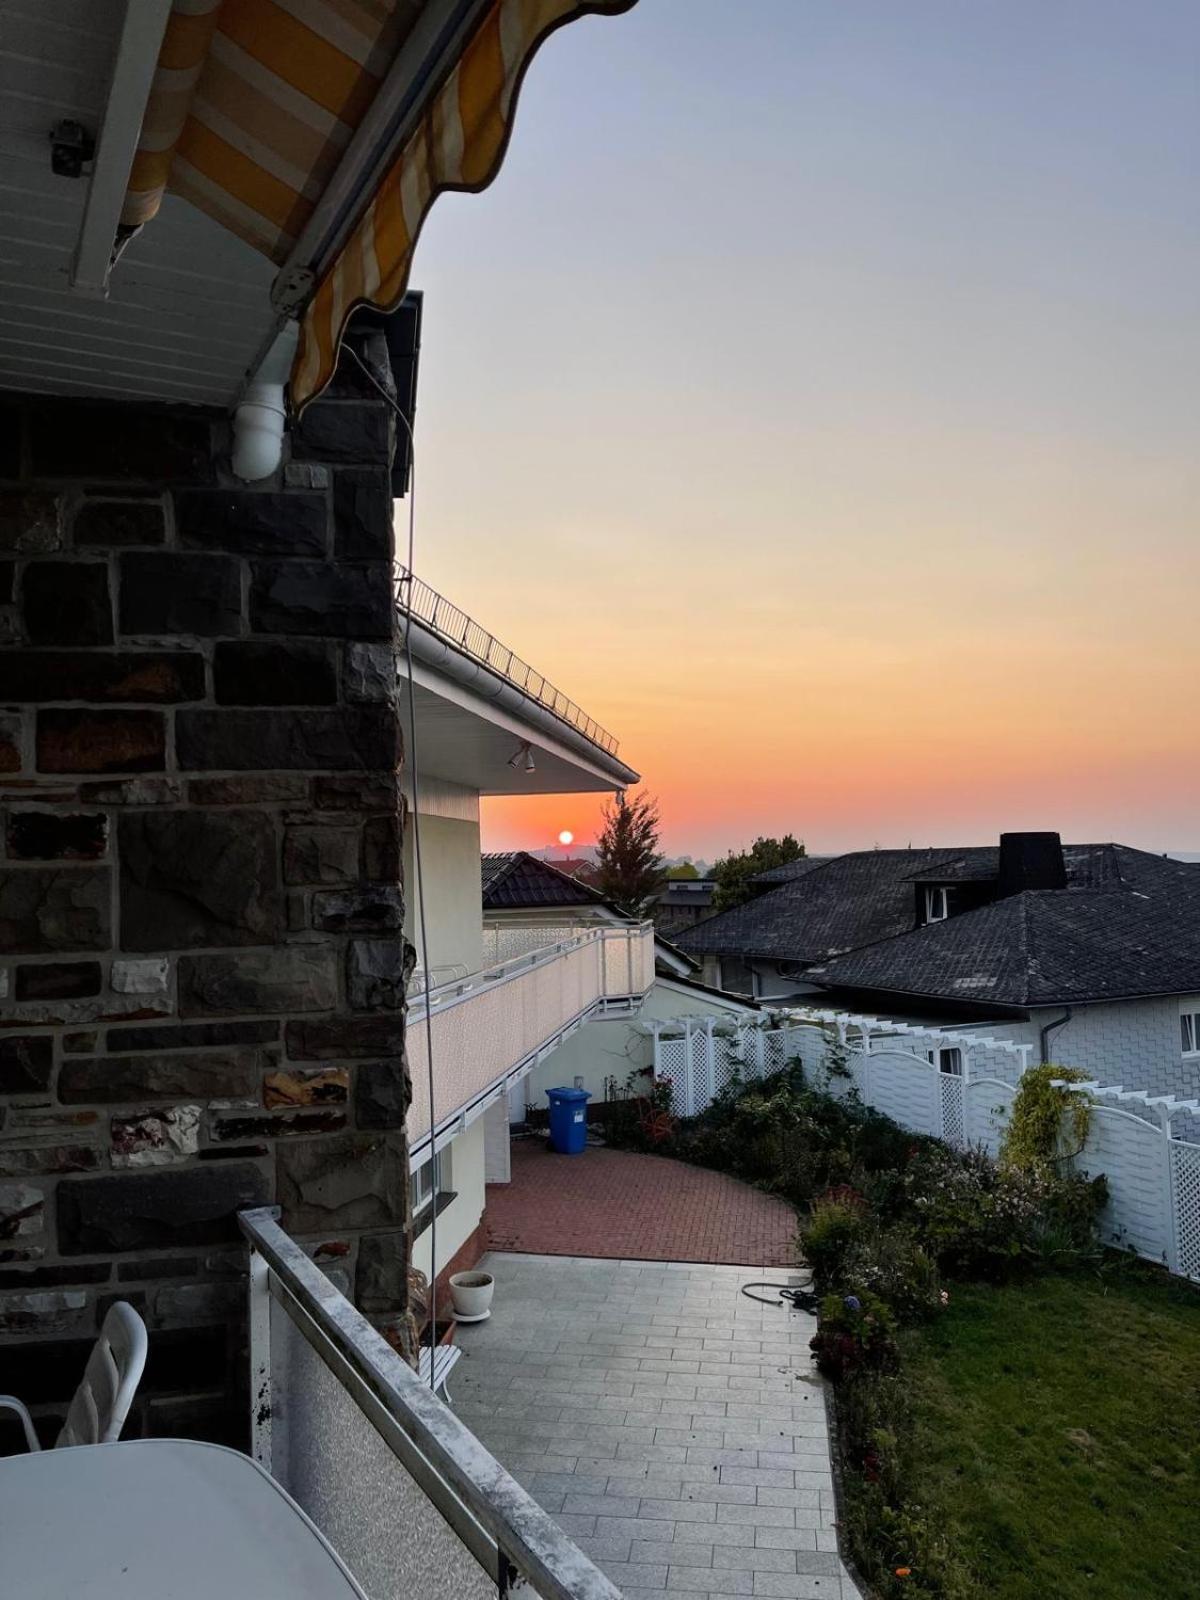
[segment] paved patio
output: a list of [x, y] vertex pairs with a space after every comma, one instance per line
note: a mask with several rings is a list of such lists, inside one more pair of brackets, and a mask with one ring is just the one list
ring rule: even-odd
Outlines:
[[490, 1185], [487, 1190], [488, 1241], [493, 1249], [541, 1254], [706, 1263], [789, 1265], [797, 1261], [795, 1212], [785, 1203], [722, 1174], [661, 1157], [594, 1147], [575, 1157], [551, 1153], [541, 1138], [516, 1139], [511, 1147], [512, 1179], [508, 1185]]
[[[605, 1571], [630, 1600], [666, 1600], [668, 1594], [709, 1597], [760, 1596], [791, 1600], [858, 1600], [837, 1555], [824, 1397], [807, 1352], [815, 1321], [807, 1313], [755, 1303], [740, 1293], [740, 1286], [764, 1275], [756, 1268], [492, 1253], [481, 1263], [497, 1277], [492, 1319], [457, 1332], [464, 1355], [451, 1382], [456, 1412]], [[771, 1281], [799, 1280], [775, 1269]]]

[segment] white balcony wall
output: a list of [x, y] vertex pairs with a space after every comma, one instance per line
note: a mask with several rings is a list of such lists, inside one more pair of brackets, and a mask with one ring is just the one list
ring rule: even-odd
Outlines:
[[[429, 1158], [432, 1129], [440, 1148], [507, 1091], [511, 1083], [584, 1022], [608, 1008], [637, 1006], [654, 982], [653, 929], [647, 924], [589, 930], [571, 939], [434, 990], [428, 1015], [421, 995], [410, 1000], [407, 1049], [413, 1092], [407, 1127], [414, 1166]], [[433, 1105], [430, 1100], [429, 1066], [432, 1045]]]

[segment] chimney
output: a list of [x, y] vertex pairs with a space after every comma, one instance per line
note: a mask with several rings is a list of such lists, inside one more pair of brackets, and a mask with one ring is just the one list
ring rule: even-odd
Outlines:
[[1027, 890], [1060, 890], [1068, 886], [1060, 836], [1055, 832], [1014, 832], [1001, 834], [1000, 838], [998, 884], [998, 897], [1002, 898]]

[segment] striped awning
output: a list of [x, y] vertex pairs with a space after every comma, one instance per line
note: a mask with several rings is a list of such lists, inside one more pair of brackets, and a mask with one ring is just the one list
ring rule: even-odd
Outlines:
[[[420, 20], [426, 0], [174, 0], [121, 216], [124, 229], [150, 221], [168, 190], [190, 201], [276, 263], [284, 264], [404, 43]], [[585, 13], [626, 11], [635, 0], [492, 0], [410, 131], [370, 193], [363, 193], [356, 223], [327, 264], [302, 315], [290, 400], [297, 411], [330, 381], [346, 321], [359, 304], [391, 311], [404, 295], [414, 246], [424, 218], [437, 195], [447, 189], [480, 190], [493, 178], [502, 161], [521, 78], [538, 46], [557, 27]]]

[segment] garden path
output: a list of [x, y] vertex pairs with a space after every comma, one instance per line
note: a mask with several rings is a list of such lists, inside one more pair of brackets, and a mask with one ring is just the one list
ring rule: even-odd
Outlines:
[[510, 1184], [488, 1185], [486, 1219], [490, 1248], [543, 1254], [785, 1267], [798, 1261], [795, 1212], [786, 1203], [723, 1174], [662, 1157], [592, 1146], [576, 1157], [554, 1154], [540, 1137], [513, 1140]]
[[[739, 1292], [742, 1285], [765, 1276], [761, 1268], [490, 1253], [481, 1264], [497, 1278], [491, 1320], [457, 1330], [464, 1354], [451, 1384], [456, 1412], [631, 1600], [721, 1600], [746, 1596], [793, 1600], [859, 1600], [838, 1556], [824, 1389], [815, 1379], [808, 1348], [816, 1320], [803, 1310], [756, 1303]], [[773, 1282], [800, 1282], [798, 1275], [777, 1269], [766, 1274]]]

